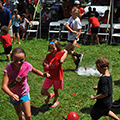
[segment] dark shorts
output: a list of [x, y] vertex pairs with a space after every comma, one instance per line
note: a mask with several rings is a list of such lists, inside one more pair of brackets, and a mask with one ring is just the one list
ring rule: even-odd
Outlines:
[[11, 45], [6, 48], [4, 48], [5, 54], [6, 56], [10, 54], [10, 52], [12, 49], [12, 45]]
[[68, 42], [73, 43], [74, 41], [67, 40]]
[[97, 108], [93, 106], [93, 107], [90, 113], [91, 117], [95, 120], [97, 120], [101, 117], [104, 116], [108, 116], [110, 109], [108, 108], [104, 109], [106, 108]]
[[98, 34], [100, 30], [100, 27], [93, 27], [95, 28], [91, 28], [91, 34]]
[[13, 33], [19, 33], [19, 27], [17, 27], [13, 25]]

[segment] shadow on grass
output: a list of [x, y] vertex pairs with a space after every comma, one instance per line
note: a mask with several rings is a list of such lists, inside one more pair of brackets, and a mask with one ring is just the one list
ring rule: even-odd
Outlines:
[[50, 108], [52, 104], [45, 104], [40, 107], [37, 107], [31, 106], [31, 111], [32, 115], [36, 116], [37, 114], [38, 116], [39, 112], [44, 113], [50, 110]]
[[92, 109], [93, 105], [89, 106], [91, 107], [86, 107], [81, 109], [80, 111], [84, 114], [87, 113], [85, 114], [90, 114], [90, 110]]
[[120, 80], [116, 80], [115, 82], [114, 80], [114, 84], [119, 86], [120, 88]]
[[113, 106], [111, 110], [116, 114], [120, 114], [120, 107], [115, 107], [117, 108], [114, 107]]
[[[91, 108], [92, 110], [93, 105], [89, 106], [91, 107], [86, 107], [81, 109], [80, 111], [84, 114], [90, 114]], [[120, 107], [115, 107], [117, 108], [113, 107], [112, 106], [111, 111], [112, 111], [116, 114], [120, 114]]]
[[64, 68], [63, 72], [67, 72], [70, 71], [74, 72], [76, 70], [71, 69], [67, 69], [65, 70]]

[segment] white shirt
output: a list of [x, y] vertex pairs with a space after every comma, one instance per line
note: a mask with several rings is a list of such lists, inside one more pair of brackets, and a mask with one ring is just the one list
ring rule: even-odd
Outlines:
[[[72, 15], [68, 20], [67, 22], [69, 25], [72, 30], [73, 28], [73, 30], [78, 32], [78, 29], [82, 29], [82, 25], [80, 19], [78, 17], [74, 20], [72, 17]], [[74, 40], [77, 35], [78, 34], [72, 33], [70, 30], [68, 33], [68, 40], [70, 41], [74, 41]], [[79, 41], [79, 38], [76, 40]]]

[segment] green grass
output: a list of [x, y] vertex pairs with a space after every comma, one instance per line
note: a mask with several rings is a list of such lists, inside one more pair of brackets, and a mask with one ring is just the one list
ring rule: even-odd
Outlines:
[[[63, 78], [64, 82], [64, 86], [63, 90], [59, 90], [60, 94], [58, 100], [61, 103], [55, 108], [49, 108], [49, 106], [44, 103], [45, 96], [42, 96], [40, 93], [44, 79], [44, 78], [38, 76], [31, 73], [28, 74], [28, 81], [30, 87], [31, 103], [32, 119], [35, 120], [64, 120], [62, 116], [67, 116], [68, 112], [74, 111], [78, 113], [80, 117], [80, 120], [90, 120], [90, 111], [95, 102], [95, 100], [90, 100], [90, 96], [91, 94], [95, 95], [96, 93], [92, 88], [98, 83], [99, 77], [89, 76], [80, 76], [72, 70], [76, 67], [75, 66], [72, 60], [71, 56], [68, 55], [66, 60], [63, 64], [64, 76]], [[120, 50], [120, 46], [109, 46], [105, 47], [105, 44], [103, 44], [99, 46], [97, 45], [80, 45], [80, 47], [76, 47], [75, 49], [77, 53], [78, 53], [82, 52], [84, 55], [83, 60], [81, 63], [81, 65], [86, 67], [95, 65], [95, 61], [98, 57], [102, 56], [106, 56], [110, 62], [110, 66], [111, 74], [113, 78], [113, 100], [119, 99], [120, 95], [120, 56], [118, 52]], [[13, 45], [13, 48], [17, 47], [21, 47], [25, 50], [27, 55], [26, 60], [30, 63], [36, 68], [42, 71], [43, 73], [43, 70], [42, 63], [47, 53], [48, 42], [47, 39], [38, 39], [36, 40], [32, 39], [34, 40], [25, 41], [21, 41], [21, 45], [15, 44], [17, 45]], [[9, 98], [0, 88], [0, 120], [17, 120], [18, 118], [13, 107], [9, 102]], [[1, 55], [0, 58], [0, 73], [1, 79], [0, 86], [1, 88], [2, 83], [2, 79], [5, 67], [8, 63], [3, 61], [7, 58], [6, 57], [5, 55]], [[112, 109], [120, 118], [120, 108], [112, 108]], [[67, 42], [65, 41], [60, 41], [62, 48], [64, 48]], [[4, 51], [1, 43], [0, 45], [0, 51], [2, 52]], [[53, 93], [53, 87], [52, 87], [48, 90]], [[104, 116], [99, 120], [105, 120]], [[75, 93], [76, 95], [74, 96], [71, 95]], [[53, 98], [50, 102], [51, 104], [52, 102]], [[112, 119], [108, 117], [108, 120]], [[69, 58], [70, 60], [67, 59]]]

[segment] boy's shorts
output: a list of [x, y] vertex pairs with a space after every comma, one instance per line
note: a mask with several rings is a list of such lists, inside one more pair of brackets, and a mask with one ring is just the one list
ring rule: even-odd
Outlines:
[[53, 80], [46, 78], [45, 79], [45, 80], [43, 84], [42, 88], [47, 89], [49, 89], [53, 84], [53, 86], [55, 90], [62, 89], [63, 89], [63, 80]]
[[110, 109], [111, 108], [105, 108], [107, 109], [103, 108], [97, 108], [93, 106], [93, 107], [90, 113], [91, 117], [95, 120], [97, 120], [101, 117], [104, 116], [108, 116]]
[[4, 48], [5, 55], [8, 56], [10, 53], [12, 49], [12, 45], [11, 45], [6, 48]]
[[29, 93], [25, 95], [20, 97], [19, 100], [20, 101], [14, 102], [13, 103], [11, 96], [10, 99], [10, 103], [14, 105], [16, 105], [30, 100], [30, 96]]
[[91, 34], [98, 34], [100, 30], [100, 27], [95, 27], [91, 28]]
[[19, 33], [19, 27], [16, 27], [14, 24], [13, 26], [13, 33]]

